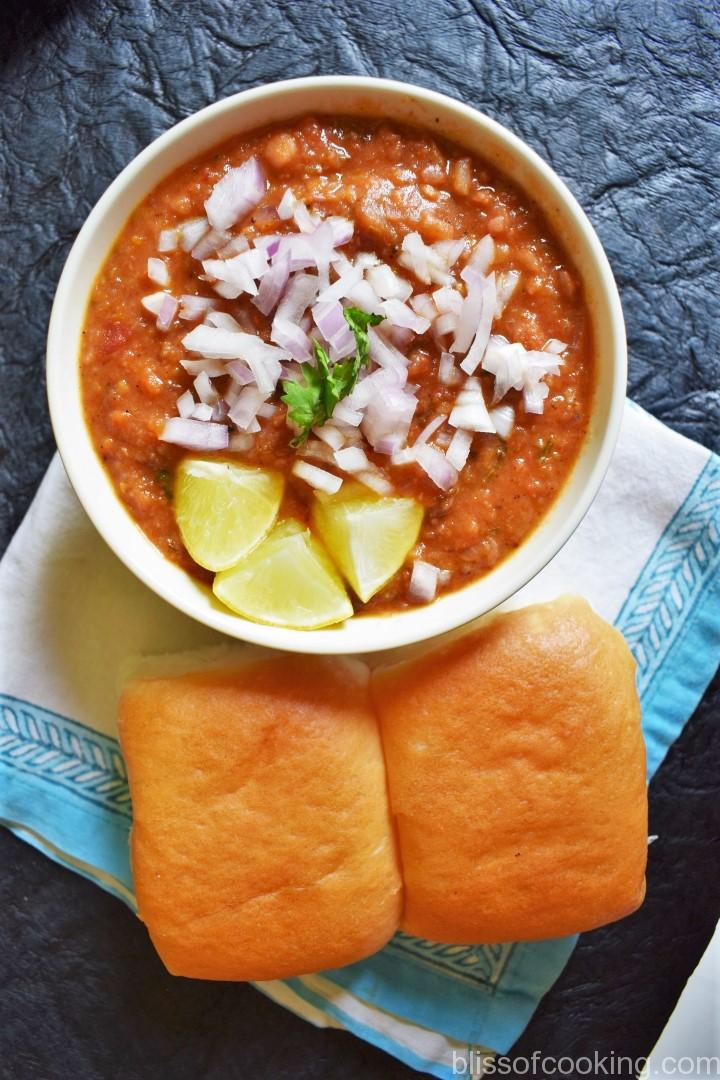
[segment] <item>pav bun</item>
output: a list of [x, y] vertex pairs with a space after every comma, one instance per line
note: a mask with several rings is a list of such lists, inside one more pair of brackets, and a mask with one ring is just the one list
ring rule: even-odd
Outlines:
[[388, 806], [384, 765], [376, 719], [369, 699], [368, 668], [354, 660], [277, 654], [231, 670], [137, 679], [125, 686], [120, 705], [120, 733], [133, 799], [132, 862], [139, 912], [163, 961], [171, 973], [202, 979], [263, 980], [289, 977], [355, 962], [381, 948], [396, 930], [401, 907], [401, 884]]
[[644, 749], [633, 659], [623, 637], [579, 598], [567, 597], [497, 616], [479, 630], [412, 661], [373, 672], [373, 697], [380, 720], [392, 810], [398, 833], [405, 892], [402, 928], [411, 934], [446, 943], [495, 943], [548, 938], [590, 929], [628, 915], [642, 903], [647, 849], [647, 804]]

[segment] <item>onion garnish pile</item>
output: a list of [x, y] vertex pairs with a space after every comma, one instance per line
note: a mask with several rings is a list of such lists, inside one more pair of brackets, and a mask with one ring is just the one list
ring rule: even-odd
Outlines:
[[[386, 457], [390, 465], [421, 469], [442, 492], [452, 489], [467, 462], [476, 432], [509, 437], [516, 419], [513, 407], [501, 401], [510, 390], [521, 391], [525, 413], [542, 413], [548, 392], [547, 377], [559, 373], [567, 345], [550, 339], [542, 350], [530, 350], [492, 331], [520, 280], [519, 271], [494, 272], [495, 243], [489, 234], [473, 245], [464, 238], [426, 245], [417, 231], [404, 236], [398, 259], [407, 279], [369, 251], [350, 258], [342, 251], [354, 235], [354, 223], [340, 216], [321, 217], [287, 189], [274, 211], [281, 231], [248, 239], [241, 224], [266, 196], [267, 182], [257, 157], [225, 172], [205, 203], [206, 215], [159, 232], [158, 257], [148, 259], [147, 276], [160, 289], [142, 298], [143, 307], [155, 317], [158, 329], [165, 333], [179, 320], [197, 324], [181, 341], [190, 355], [180, 362], [194, 378], [192, 387], [177, 399], [177, 415], [167, 420], [160, 438], [193, 451], [248, 451], [265, 421], [285, 403], [290, 441], [298, 454], [292, 473], [317, 490], [335, 494], [349, 476], [385, 496], [393, 491], [386, 473], [367, 456], [369, 450]], [[407, 439], [417, 406], [417, 387], [408, 382], [409, 353], [417, 337], [430, 334], [441, 351], [437, 379], [456, 393], [451, 410], [433, 418], [410, 446]], [[179, 249], [189, 253], [198, 265], [198, 285], [207, 295], [174, 295], [166, 253]], [[247, 297], [270, 322], [269, 342], [218, 307], [220, 301]], [[415, 563], [411, 589], [418, 600], [435, 594], [437, 572], [427, 564]], [[492, 400], [486, 403], [479, 375], [482, 370], [495, 378]]]

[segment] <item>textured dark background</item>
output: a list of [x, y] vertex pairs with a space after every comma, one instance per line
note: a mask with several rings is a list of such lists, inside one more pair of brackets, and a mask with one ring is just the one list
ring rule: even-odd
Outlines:
[[[716, 95], [720, 48], [717, 4], [683, 0], [606, 2], [538, 0], [285, 0], [124, 0], [3, 0], [0, 27], [0, 147], [3, 191], [0, 206], [0, 550], [5, 549], [54, 451], [43, 386], [43, 350], [51, 299], [67, 252], [89, 209], [116, 173], [149, 141], [177, 120], [217, 98], [265, 81], [319, 73], [362, 73], [405, 79], [463, 98], [510, 126], [545, 157], [578, 195], [606, 247], [622, 293], [630, 346], [630, 392], [641, 404], [682, 433], [720, 450], [719, 245], [720, 130]], [[406, 1077], [409, 1070], [344, 1033], [316, 1031], [247, 987], [173, 980], [163, 972], [141, 926], [119, 902], [51, 863], [6, 833], [0, 835], [0, 1078], [151, 1080]], [[720, 748], [714, 731], [720, 710], [718, 677], [651, 786], [651, 831], [661, 837], [650, 849], [648, 899], [638, 915], [583, 938], [562, 978], [541, 1006], [515, 1051], [581, 1055], [610, 1051], [637, 1056], [650, 1050], [720, 916]]]

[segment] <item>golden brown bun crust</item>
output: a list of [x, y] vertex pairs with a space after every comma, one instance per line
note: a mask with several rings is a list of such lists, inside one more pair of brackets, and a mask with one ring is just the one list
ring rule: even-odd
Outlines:
[[135, 680], [126, 687], [120, 705], [120, 731], [133, 799], [132, 862], [139, 912], [169, 972], [203, 979], [260, 980], [287, 977], [354, 962], [380, 949], [396, 930], [401, 906], [401, 887], [387, 802], [385, 773], [377, 725], [370, 705], [367, 668], [353, 660], [286, 656], [251, 663], [238, 671]]
[[644, 749], [632, 657], [623, 638], [578, 598], [568, 597], [499, 616], [482, 629], [409, 663], [375, 671], [372, 690], [380, 716], [392, 808], [396, 821], [405, 889], [404, 931], [430, 939], [453, 943], [494, 943], [555, 937], [596, 927], [631, 913], [642, 903], [647, 849], [647, 804]]

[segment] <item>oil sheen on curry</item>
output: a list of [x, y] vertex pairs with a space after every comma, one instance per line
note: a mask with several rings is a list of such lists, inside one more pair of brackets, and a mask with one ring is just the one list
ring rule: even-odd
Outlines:
[[355, 613], [393, 611], [424, 603], [478, 579], [519, 546], [544, 516], [568, 476], [587, 430], [595, 382], [591, 321], [577, 272], [532, 199], [484, 161], [426, 132], [382, 122], [310, 117], [237, 138], [173, 172], [135, 209], [107, 258], [91, 295], [82, 345], [81, 372], [85, 411], [95, 446], [121, 501], [163, 554], [212, 586], [223, 604], [250, 619], [306, 629], [341, 622]]

